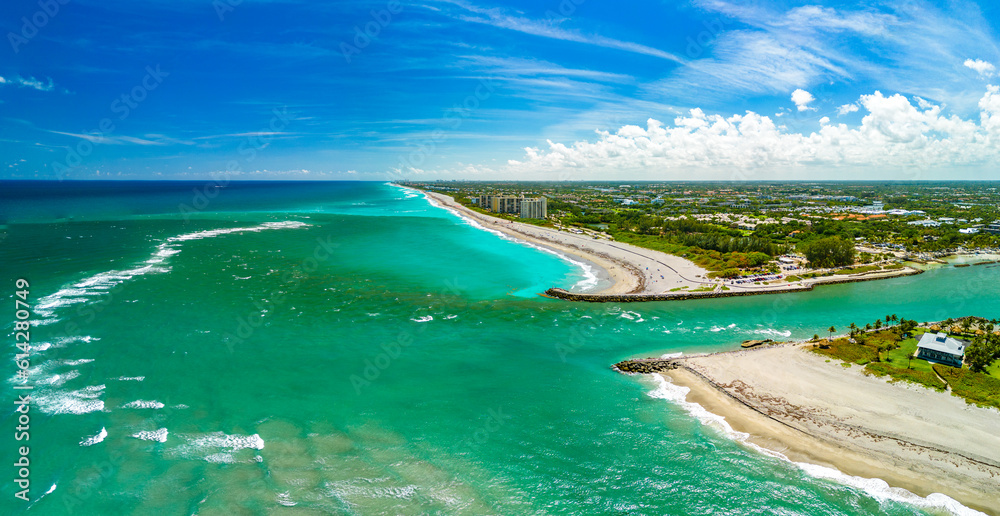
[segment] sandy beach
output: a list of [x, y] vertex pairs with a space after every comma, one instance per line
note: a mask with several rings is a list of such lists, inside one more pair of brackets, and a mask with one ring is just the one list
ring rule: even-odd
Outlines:
[[602, 283], [608, 287], [586, 294], [605, 296], [659, 296], [694, 297], [698, 295], [736, 295], [810, 290], [815, 284], [890, 278], [921, 272], [909, 267], [896, 270], [872, 272], [865, 274], [825, 276], [792, 282], [783, 281], [757, 284], [753, 283], [735, 284], [719, 279], [709, 279], [707, 270], [684, 258], [616, 241], [508, 220], [483, 214], [466, 208], [447, 195], [424, 191], [428, 199], [454, 211], [486, 228], [499, 231], [509, 236], [562, 253], [574, 259], [591, 263], [601, 268], [598, 275], [609, 280]]
[[452, 197], [432, 192], [425, 192], [428, 198], [469, 218], [489, 229], [497, 230], [515, 238], [546, 247], [574, 258], [588, 261], [602, 268], [613, 284], [599, 293], [609, 295], [618, 294], [663, 293], [679, 287], [699, 288], [718, 284], [706, 278], [708, 271], [683, 258], [608, 240], [596, 240], [592, 237], [498, 218], [473, 211], [457, 203]]
[[900, 487], [923, 497], [940, 492], [971, 508], [993, 515], [1000, 515], [1000, 411], [967, 405], [963, 399], [909, 384], [891, 384], [882, 379], [863, 375], [860, 365], [849, 368], [803, 348], [808, 345], [794, 344], [683, 358], [673, 362], [680, 367], [661, 374], [670, 382], [690, 389], [686, 399], [725, 419], [734, 430], [751, 434], [750, 442], [780, 453], [794, 461], [830, 467], [853, 476], [883, 479], [894, 487]]

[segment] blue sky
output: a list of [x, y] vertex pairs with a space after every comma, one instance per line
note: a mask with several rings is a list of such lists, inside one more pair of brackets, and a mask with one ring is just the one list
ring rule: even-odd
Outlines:
[[873, 2], [744, 0], [701, 0], [614, 2], [607, 0], [352, 2], [221, 0], [42, 0], [11, 0], [0, 19], [6, 37], [0, 48], [0, 178], [55, 178], [192, 179], [224, 176], [236, 179], [514, 178], [519, 179], [691, 179], [1000, 178], [1000, 44], [1000, 11], [995, 2], [962, 0]]

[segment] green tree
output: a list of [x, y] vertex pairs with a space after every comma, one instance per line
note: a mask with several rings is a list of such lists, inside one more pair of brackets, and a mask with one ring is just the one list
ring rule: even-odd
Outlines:
[[998, 339], [994, 339], [980, 336], [975, 338], [965, 350], [965, 361], [971, 371], [977, 372], [981, 372], [995, 360], [1000, 353], [1000, 346], [998, 346]]
[[830, 334], [830, 335], [832, 339], [832, 335], [836, 330], [834, 326], [831, 326], [828, 330], [828, 331]]
[[856, 252], [853, 243], [849, 242], [838, 236], [833, 236], [811, 241], [800, 245], [800, 249], [806, 257], [811, 267], [834, 267], [850, 265], [854, 263]]

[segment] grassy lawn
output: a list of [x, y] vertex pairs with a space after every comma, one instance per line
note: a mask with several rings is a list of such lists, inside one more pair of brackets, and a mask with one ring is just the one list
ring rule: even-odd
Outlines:
[[877, 265], [870, 265], [866, 266], [862, 266], [854, 268], [840, 270], [835, 272], [836, 275], [844, 275], [881, 270], [881, 267]]
[[902, 381], [906, 381], [919, 384], [940, 391], [945, 390], [945, 385], [934, 373], [926, 362], [920, 361], [927, 365], [927, 370], [905, 369], [905, 360], [902, 367], [895, 367], [891, 363], [883, 362], [870, 362], [865, 367], [865, 374], [868, 374], [880, 377], [887, 375], [891, 377], [890, 382]]
[[798, 276], [792, 275], [786, 277], [786, 281], [791, 282], [797, 281], [801, 281], [802, 278]]
[[[865, 374], [881, 377], [889, 376], [891, 382], [904, 381], [915, 383], [940, 391], [944, 390], [946, 386], [935, 374], [928, 362], [918, 359], [908, 360], [908, 355], [916, 351], [918, 339], [913, 337], [898, 342], [895, 332], [888, 330], [882, 330], [866, 334], [864, 344], [852, 343], [847, 339], [843, 338], [833, 341], [828, 349], [813, 348], [815, 352], [842, 360], [845, 365], [853, 363], [865, 366]], [[898, 348], [880, 352], [879, 348], [898, 346]]]
[[629, 231], [609, 231], [616, 241], [658, 251], [688, 259], [710, 272], [709, 277], [716, 277], [718, 272], [728, 269], [745, 269], [747, 253], [733, 252], [725, 253], [688, 246], [673, 242], [667, 237], [633, 233]]
[[933, 368], [951, 385], [953, 394], [965, 399], [967, 403], [988, 407], [1000, 408], [1000, 380], [986, 374], [973, 372], [966, 369], [960, 369], [937, 364]]
[[932, 369], [931, 364], [923, 360], [919, 359], [908, 360], [908, 355], [916, 353], [918, 340], [917, 338], [910, 338], [902, 341], [899, 348], [892, 350], [885, 354], [882, 359], [894, 367], [904, 369], [908, 367], [914, 370], [931, 373]]
[[1000, 360], [996, 360], [989, 366], [985, 367], [985, 372], [994, 378], [1000, 379]]
[[824, 345], [829, 344], [829, 348], [825, 349], [818, 347], [812, 349], [814, 352], [842, 360], [846, 362], [855, 363], [863, 366], [877, 358], [877, 351], [871, 347], [849, 342], [846, 338], [841, 338], [830, 342], [820, 341]]

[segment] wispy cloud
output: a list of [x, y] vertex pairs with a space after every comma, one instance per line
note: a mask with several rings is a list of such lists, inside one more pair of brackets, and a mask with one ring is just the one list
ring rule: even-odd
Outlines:
[[1000, 58], [1000, 50], [991, 28], [978, 6], [966, 0], [954, 0], [947, 12], [925, 0], [870, 5], [852, 9], [811, 5], [787, 9], [776, 3], [747, 2], [727, 0], [694, 0], [695, 6], [719, 15], [725, 28], [712, 44], [710, 56], [682, 69], [662, 85], [668, 93], [685, 90], [695, 84], [707, 84], [722, 95], [751, 91], [759, 93], [785, 93], [792, 89], [839, 82], [855, 84], [866, 83], [941, 101], [970, 112], [979, 99], [968, 83], [968, 77], [958, 66], [970, 55]]
[[0, 85], [14, 85], [20, 87], [24, 87], [45, 92], [53, 91], [55, 87], [53, 80], [49, 78], [44, 82], [33, 77], [23, 77], [19, 75], [14, 75], [13, 77], [7, 78], [0, 76]]
[[454, 18], [462, 21], [492, 26], [544, 38], [573, 42], [629, 52], [668, 60], [683, 64], [685, 60], [674, 54], [642, 44], [611, 38], [597, 34], [585, 34], [581, 32], [560, 27], [557, 20], [538, 20], [516, 15], [512, 15], [499, 8], [483, 8], [458, 0], [442, 0], [442, 2], [461, 8], [464, 12], [448, 14]]
[[56, 131], [52, 130], [47, 132], [86, 140], [92, 143], [118, 145], [130, 144], [141, 145], [166, 145], [167, 142], [151, 140], [147, 139], [124, 135], [112, 135], [97, 133], [75, 133]]

